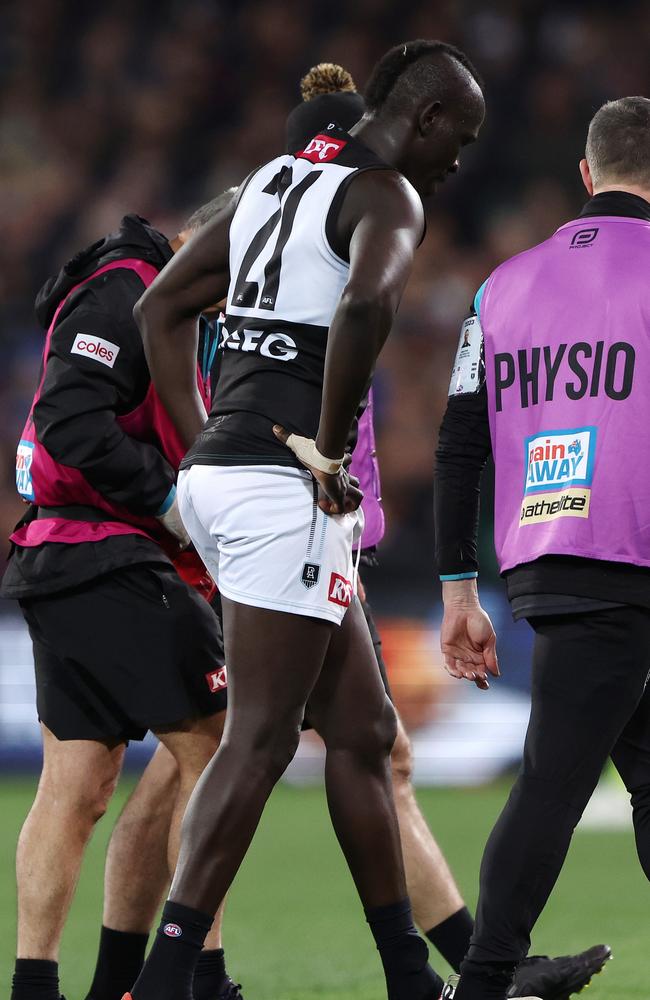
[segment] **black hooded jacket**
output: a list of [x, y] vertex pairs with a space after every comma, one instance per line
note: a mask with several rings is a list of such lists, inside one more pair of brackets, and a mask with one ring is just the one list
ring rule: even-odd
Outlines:
[[[148, 391], [150, 379], [141, 337], [131, 312], [144, 290], [143, 282], [133, 270], [115, 269], [88, 281], [68, 298], [58, 317], [51, 340], [41, 392], [33, 413], [38, 440], [58, 463], [81, 470], [86, 480], [104, 497], [140, 515], [155, 515], [174, 486], [176, 471], [154, 445], [129, 437], [116, 420], [139, 405]], [[157, 544], [141, 535], [129, 534], [76, 545], [49, 542], [34, 548], [14, 548], [2, 586], [3, 597], [31, 597], [66, 589], [117, 568], [135, 563], [168, 561]], [[133, 257], [161, 269], [173, 255], [168, 240], [137, 215], [126, 215], [117, 230], [74, 256], [55, 277], [48, 279], [36, 298], [36, 316], [47, 331], [57, 308], [72, 288], [106, 264]], [[103, 339], [118, 348], [112, 367], [72, 351], [79, 333]], [[27, 517], [39, 516], [32, 504]]]

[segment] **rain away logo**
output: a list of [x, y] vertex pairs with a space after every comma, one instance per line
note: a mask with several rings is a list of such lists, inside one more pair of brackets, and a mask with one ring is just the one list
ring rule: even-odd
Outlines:
[[526, 467], [525, 494], [577, 486], [589, 486], [592, 480], [596, 438], [596, 427], [587, 427], [578, 429], [549, 432], [525, 439]]

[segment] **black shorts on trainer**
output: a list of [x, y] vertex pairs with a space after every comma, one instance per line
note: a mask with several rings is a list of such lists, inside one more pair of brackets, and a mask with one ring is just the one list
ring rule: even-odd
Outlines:
[[163, 732], [186, 720], [210, 716], [226, 708], [226, 683], [221, 622], [202, 597], [182, 580], [172, 568], [154, 564], [128, 566], [61, 593], [20, 602], [34, 645], [38, 718], [61, 740], [127, 741], [143, 739], [148, 729]]

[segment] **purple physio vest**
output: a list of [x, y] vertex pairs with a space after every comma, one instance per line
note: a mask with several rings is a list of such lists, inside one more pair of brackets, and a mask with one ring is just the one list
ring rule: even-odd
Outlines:
[[364, 497], [361, 504], [365, 520], [361, 543], [361, 548], [369, 548], [378, 544], [383, 537], [385, 527], [384, 514], [381, 502], [381, 494], [378, 462], [376, 456], [373, 420], [373, 396], [371, 387], [369, 392], [367, 406], [359, 422], [357, 443], [354, 449], [350, 471], [352, 475], [358, 477]]
[[549, 554], [560, 554], [650, 566], [650, 284], [650, 222], [634, 218], [606, 216], [578, 219], [560, 228], [549, 240], [505, 262], [487, 281], [479, 312], [484, 338], [490, 427], [495, 467], [495, 547], [501, 571]]

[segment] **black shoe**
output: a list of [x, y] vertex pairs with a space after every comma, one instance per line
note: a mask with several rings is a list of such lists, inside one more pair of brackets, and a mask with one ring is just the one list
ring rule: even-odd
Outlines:
[[534, 995], [546, 1000], [567, 1000], [571, 994], [579, 992], [590, 983], [592, 977], [601, 972], [605, 964], [611, 957], [611, 948], [605, 945], [598, 945], [576, 955], [551, 958], [547, 956], [532, 956], [524, 960], [517, 968], [513, 983], [508, 993], [509, 997]]
[[241, 990], [241, 984], [235, 984], [232, 980], [228, 979], [228, 983], [226, 989], [218, 994], [215, 998], [215, 1000], [244, 1000]]

